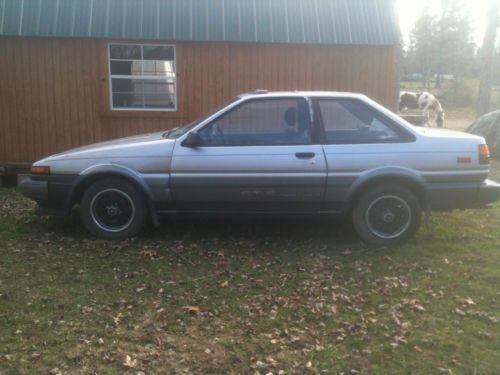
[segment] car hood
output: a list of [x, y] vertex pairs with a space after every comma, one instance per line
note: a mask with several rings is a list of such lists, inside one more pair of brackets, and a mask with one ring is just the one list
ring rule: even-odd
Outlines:
[[37, 164], [49, 161], [57, 161], [77, 159], [109, 159], [118, 158], [151, 157], [159, 157], [170, 156], [172, 151], [175, 140], [163, 138], [164, 131], [155, 133], [146, 134], [117, 139], [113, 140], [89, 145], [72, 149], [48, 157], [37, 162]]

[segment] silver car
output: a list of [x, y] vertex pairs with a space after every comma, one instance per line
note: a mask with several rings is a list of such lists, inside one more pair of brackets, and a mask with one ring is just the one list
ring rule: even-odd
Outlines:
[[500, 185], [488, 180], [489, 152], [483, 138], [449, 130], [414, 127], [393, 113], [363, 95], [331, 92], [276, 92], [259, 91], [239, 96], [223, 107], [189, 125], [169, 131], [126, 138], [79, 148], [45, 158], [33, 164], [31, 173], [20, 178], [20, 187], [24, 194], [38, 202], [38, 214], [68, 215], [74, 205], [79, 204], [83, 224], [94, 235], [110, 239], [120, 239], [137, 234], [150, 219], [157, 226], [159, 215], [180, 213], [297, 214], [341, 215], [350, 219], [359, 236], [368, 243], [384, 245], [398, 243], [411, 237], [418, 230], [422, 211], [483, 207], [499, 199]]

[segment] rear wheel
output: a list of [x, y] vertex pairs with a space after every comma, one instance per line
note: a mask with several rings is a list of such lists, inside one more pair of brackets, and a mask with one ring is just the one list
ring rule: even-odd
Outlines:
[[146, 200], [140, 190], [131, 183], [125, 180], [117, 178], [108, 178], [98, 181], [91, 185], [84, 193], [81, 202], [81, 220], [90, 233], [96, 236], [109, 239], [123, 239], [137, 234], [145, 225], [147, 218], [147, 207]]
[[400, 243], [405, 241], [412, 237], [419, 229], [421, 217], [421, 209], [418, 201], [411, 191], [398, 185], [388, 184], [379, 185], [365, 192], [356, 200], [352, 213], [353, 226], [360, 237], [367, 243], [378, 245], [390, 245]]

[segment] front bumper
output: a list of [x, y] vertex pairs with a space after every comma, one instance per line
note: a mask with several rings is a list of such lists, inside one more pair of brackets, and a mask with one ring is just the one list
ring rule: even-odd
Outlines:
[[18, 186], [21, 191], [23, 195], [34, 200], [48, 200], [48, 181], [44, 181], [32, 180], [30, 174], [18, 174]]
[[20, 174], [18, 177], [18, 186], [23, 195], [34, 200], [39, 205], [36, 209], [36, 213], [42, 215], [51, 215], [64, 216], [70, 213], [72, 205], [71, 198], [77, 176], [63, 175], [35, 176], [28, 174]]
[[500, 199], [500, 184], [490, 180], [486, 180], [481, 183], [474, 182], [452, 183], [441, 183], [429, 184], [427, 192], [427, 200], [432, 210], [446, 210], [472, 208], [478, 208], [485, 207], [494, 203]]

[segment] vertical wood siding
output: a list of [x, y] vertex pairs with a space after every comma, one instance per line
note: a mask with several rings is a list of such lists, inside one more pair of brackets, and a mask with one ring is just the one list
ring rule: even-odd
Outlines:
[[396, 66], [397, 50], [395, 46], [336, 46], [301, 44], [281, 44], [173, 42], [177, 49], [177, 77], [178, 108], [177, 112], [136, 112], [110, 111], [109, 106], [109, 89], [107, 57], [107, 41], [93, 39], [13, 38], [0, 37], [0, 162], [31, 162], [42, 157], [74, 147], [113, 138], [166, 129], [190, 122], [240, 93], [257, 89], [280, 90], [325, 90], [362, 92], [393, 110], [396, 103]]

